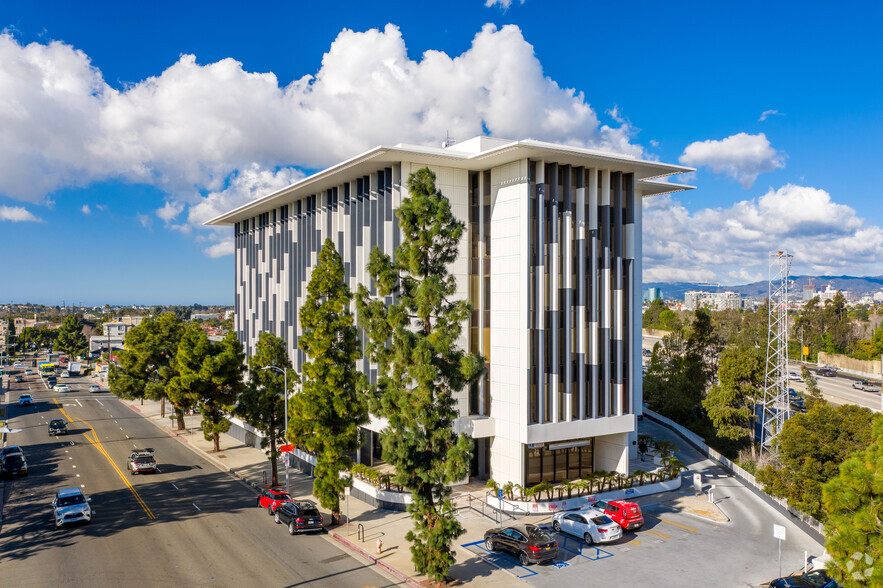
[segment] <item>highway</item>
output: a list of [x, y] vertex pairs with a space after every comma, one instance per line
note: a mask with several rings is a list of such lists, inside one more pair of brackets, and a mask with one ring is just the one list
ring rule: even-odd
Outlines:
[[[292, 536], [256, 505], [256, 492], [224, 472], [129, 409], [107, 392], [89, 394], [86, 377], [58, 381], [72, 384], [72, 392], [60, 393], [46, 389], [39, 376], [31, 375], [22, 383], [12, 383], [6, 397], [9, 426], [23, 431], [8, 435], [8, 445], [22, 445], [29, 465], [29, 476], [2, 483], [3, 510], [0, 532], [0, 572], [4, 586], [26, 586], [217, 585], [224, 586], [391, 586], [396, 584], [318, 535]], [[90, 525], [55, 530], [50, 505], [57, 488], [79, 486], [92, 500], [94, 516]], [[153, 447], [160, 473], [130, 476], [125, 464], [134, 447]], [[48, 422], [53, 418], [67, 419], [70, 435], [49, 437]], [[30, 392], [36, 401], [34, 406], [18, 407], [17, 400], [22, 392]]]

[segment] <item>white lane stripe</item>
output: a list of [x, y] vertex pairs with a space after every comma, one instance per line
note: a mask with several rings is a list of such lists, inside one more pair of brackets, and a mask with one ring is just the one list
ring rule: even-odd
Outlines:
[[179, 488], [173, 483], [170, 484], [177, 490], [179, 490]]
[[194, 503], [192, 503], [195, 508], [199, 511], [201, 512], [201, 509]]
[[82, 407], [83, 407], [83, 406], [80, 401], [79, 399], [75, 399], [78, 404]]

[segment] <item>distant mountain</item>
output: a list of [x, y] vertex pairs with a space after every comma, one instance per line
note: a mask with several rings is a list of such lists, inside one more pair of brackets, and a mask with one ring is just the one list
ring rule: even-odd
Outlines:
[[[849, 291], [851, 296], [858, 297], [883, 290], [883, 276], [867, 277], [839, 276], [791, 276], [791, 292], [798, 295], [802, 295], [803, 286], [809, 284], [811, 279], [815, 289], [820, 290], [824, 285], [831, 284], [835, 289]], [[763, 281], [742, 285], [722, 285], [702, 283], [676, 282], [672, 283], [658, 282], [643, 283], [643, 290], [653, 287], [660, 288], [665, 299], [683, 299], [685, 292], [694, 290], [710, 292], [717, 292], [732, 291], [747, 297], [767, 296], [768, 292], [768, 281]]]

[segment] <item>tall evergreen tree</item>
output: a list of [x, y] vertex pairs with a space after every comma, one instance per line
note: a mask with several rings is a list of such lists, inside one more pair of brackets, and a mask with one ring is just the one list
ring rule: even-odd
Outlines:
[[408, 508], [415, 526], [407, 535], [416, 569], [437, 581], [443, 581], [455, 558], [450, 542], [465, 532], [454, 514], [449, 484], [468, 475], [472, 443], [466, 435], [453, 433], [452, 426], [458, 415], [453, 393], [479, 378], [485, 369], [482, 357], [459, 349], [455, 344], [472, 310], [468, 301], [451, 301], [457, 282], [446, 267], [457, 258], [458, 245], [466, 227], [451, 212], [450, 203], [435, 186], [435, 174], [425, 167], [410, 175], [407, 183], [410, 194], [397, 210], [403, 241], [392, 259], [376, 247], [371, 253], [368, 269], [379, 297], [373, 299], [365, 285], [360, 285], [357, 300], [358, 320], [368, 333], [367, 353], [378, 365], [378, 377], [371, 396], [371, 411], [388, 419], [389, 424], [382, 438], [383, 458], [395, 467], [396, 482], [411, 491], [414, 500]]
[[184, 413], [194, 405], [192, 399], [187, 396], [167, 395], [167, 389], [171, 381], [177, 374], [173, 364], [184, 329], [184, 324], [175, 314], [168, 312], [154, 317], [149, 317], [126, 333], [126, 349], [117, 352], [119, 366], [112, 366], [109, 375], [109, 382], [112, 392], [125, 398], [169, 399], [176, 411], [178, 431], [185, 429]]
[[840, 465], [838, 474], [823, 486], [823, 503], [826, 514], [826, 549], [833, 559], [827, 568], [833, 577], [844, 586], [883, 586], [883, 526], [883, 418], [877, 415], [873, 427], [872, 442], [861, 451], [855, 453]]
[[741, 444], [750, 439], [753, 458], [756, 454], [753, 432], [756, 418], [755, 406], [762, 395], [764, 372], [764, 357], [757, 347], [733, 346], [724, 350], [720, 357], [719, 382], [711, 387], [702, 403], [703, 407], [714, 425], [718, 437]]
[[299, 346], [308, 358], [303, 367], [303, 388], [293, 399], [290, 411], [289, 432], [293, 442], [304, 447], [317, 457], [313, 493], [324, 507], [331, 510], [333, 523], [339, 522], [341, 493], [352, 481], [339, 475], [351, 467], [352, 461], [349, 455], [357, 450], [359, 445], [359, 426], [368, 422], [367, 400], [364, 391], [364, 376], [356, 369], [356, 362], [361, 356], [360, 341], [350, 308], [352, 294], [345, 281], [343, 263], [330, 237], [324, 242], [307, 288], [307, 296], [300, 314], [303, 333], [299, 339]]
[[[284, 419], [285, 402], [284, 395], [286, 388], [284, 377], [287, 372], [288, 379], [287, 390], [290, 396], [297, 380], [297, 374], [292, 370], [286, 346], [285, 340], [268, 332], [260, 332], [254, 354], [248, 359], [249, 373], [249, 381], [239, 398], [235, 413], [265, 434], [262, 440], [262, 447], [265, 448], [272, 467], [272, 486], [278, 485], [278, 465], [279, 454], [277, 441], [285, 438]], [[278, 367], [282, 371], [262, 369], [268, 366]]]
[[243, 387], [242, 374], [245, 369], [243, 348], [232, 331], [220, 343], [212, 343], [202, 329], [193, 322], [187, 324], [180, 343], [174, 365], [178, 373], [171, 381], [169, 387], [170, 397], [195, 400], [202, 415], [202, 429], [206, 440], [213, 441], [214, 451], [220, 451], [220, 434], [229, 430], [230, 423], [225, 414], [232, 410], [237, 398]]
[[59, 349], [72, 357], [83, 354], [88, 347], [88, 343], [82, 331], [82, 323], [76, 315], [67, 315], [64, 320], [59, 332], [56, 344]]

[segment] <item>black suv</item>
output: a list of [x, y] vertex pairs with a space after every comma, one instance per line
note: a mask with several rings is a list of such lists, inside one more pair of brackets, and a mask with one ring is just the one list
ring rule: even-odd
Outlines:
[[67, 422], [63, 419], [59, 418], [55, 418], [50, 421], [48, 427], [48, 432], [50, 436], [57, 435], [66, 435], [68, 432], [67, 426]]
[[322, 532], [324, 529], [322, 516], [319, 512], [315, 504], [311, 501], [304, 500], [295, 502], [284, 502], [279, 504], [275, 511], [274, 518], [275, 522], [280, 524], [284, 523], [288, 525], [288, 530], [291, 535], [298, 533], [309, 532]]

